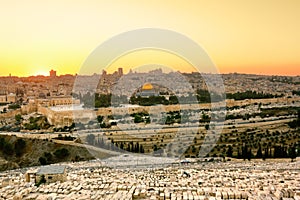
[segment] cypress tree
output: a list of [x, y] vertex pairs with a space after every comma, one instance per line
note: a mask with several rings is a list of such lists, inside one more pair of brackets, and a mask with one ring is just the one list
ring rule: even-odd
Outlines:
[[260, 144], [257, 152], [256, 157], [257, 158], [262, 158], [263, 157], [262, 152], [261, 146]]

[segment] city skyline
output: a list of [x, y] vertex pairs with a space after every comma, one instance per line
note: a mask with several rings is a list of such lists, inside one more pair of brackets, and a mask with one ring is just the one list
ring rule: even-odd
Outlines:
[[[52, 68], [48, 71], [38, 71], [38, 72], [34, 74], [22, 75], [20, 76], [10, 73], [7, 75], [0, 75], [0, 77], [16, 77], [20, 78], [35, 77], [56, 77], [68, 75], [75, 76], [79, 75], [80, 76], [85, 76], [102, 75], [103, 71], [99, 73], [87, 74], [79, 74], [75, 73], [75, 74], [70, 73], [66, 73], [62, 74], [57, 72], [54, 68]], [[163, 70], [160, 72], [165, 73], [176, 72], [183, 73], [187, 73], [187, 74], [196, 72], [197, 74], [197, 71], [182, 72], [180, 71], [172, 71], [168, 68], [164, 69], [160, 68], [152, 68], [148, 70], [143, 69], [137, 70], [133, 70], [130, 68], [124, 72], [124, 76], [130, 73], [148, 73], [152, 71]], [[227, 73], [219, 73], [222, 75], [234, 74], [249, 75], [268, 76], [272, 76], [295, 77], [299, 77], [300, 75], [291, 75], [271, 74], [263, 74], [247, 73], [233, 72], [229, 72]], [[108, 74], [112, 74], [119, 71], [118, 70], [118, 69], [122, 69], [123, 71], [123, 68], [119, 68], [115, 71], [109, 70], [110, 71], [103, 70]], [[55, 75], [51, 75], [54, 71]], [[215, 73], [207, 73], [209, 74], [213, 74]], [[202, 72], [198, 72], [201, 74]], [[205, 74], [208, 74], [204, 72], [203, 72]]]
[[[300, 12], [300, 2], [295, 0], [283, 1], [259, 1], [243, 2], [232, 0], [223, 4], [218, 1], [190, 1], [188, 4], [180, 1], [154, 1], [145, 3], [133, 0], [128, 2], [116, 1], [109, 2], [101, 1], [75, 2], [64, 1], [60, 2], [40, 2], [32, 0], [25, 2], [17, 2], [13, 1], [2, 3], [3, 10], [0, 14], [0, 23], [2, 31], [0, 39], [1, 45], [0, 50], [1, 54], [0, 61], [1, 70], [0, 76], [6, 76], [10, 74], [18, 76], [43, 75], [53, 68], [57, 70], [59, 74], [76, 74], [90, 53], [102, 43], [114, 36], [124, 32], [141, 28], [157, 28], [171, 30], [185, 35], [199, 44], [207, 53], [221, 73], [240, 73], [274, 75], [299, 75], [300, 62], [298, 52], [300, 52], [300, 28], [299, 24]], [[119, 67], [123, 67], [125, 73], [132, 67], [148, 64], [162, 64], [183, 72], [191, 72], [191, 67], [184, 60], [168, 53], [157, 51], [153, 52], [141, 51], [126, 55], [117, 60], [110, 66], [105, 66], [113, 71]]]

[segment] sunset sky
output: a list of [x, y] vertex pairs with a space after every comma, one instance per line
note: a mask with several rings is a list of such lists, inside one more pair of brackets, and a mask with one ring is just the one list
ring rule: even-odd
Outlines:
[[[172, 30], [182, 34], [197, 42], [206, 51], [221, 73], [239, 72], [244, 73], [287, 75], [300, 75], [300, 0], [254, 0], [248, 1], [236, 0], [220, 1], [210, 0], [180, 1], [170, 0], [166, 1], [158, 0], [147, 1], [143, 0], [111, 1], [89, 0], [53, 0], [49, 1], [33, 0], [22, 1], [12, 0], [10, 1], [1, 1], [0, 14], [0, 76], [12, 75], [23, 76], [42, 74], [47, 75], [49, 70], [53, 68], [60, 74], [74, 74], [79, 72], [81, 66], [90, 53], [103, 42], [115, 35], [128, 31], [141, 28], [159, 28]], [[113, 63], [111, 69], [119, 67], [125, 68], [125, 73], [130, 68], [151, 63], [162, 64], [181, 71], [188, 71], [192, 69], [185, 61], [173, 55], [169, 55], [165, 52], [144, 51], [126, 55]]]

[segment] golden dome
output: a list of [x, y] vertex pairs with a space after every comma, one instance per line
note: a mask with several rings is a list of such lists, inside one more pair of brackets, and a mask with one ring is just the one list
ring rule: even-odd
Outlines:
[[152, 90], [153, 88], [152, 84], [150, 83], [145, 83], [142, 88], [142, 90]]

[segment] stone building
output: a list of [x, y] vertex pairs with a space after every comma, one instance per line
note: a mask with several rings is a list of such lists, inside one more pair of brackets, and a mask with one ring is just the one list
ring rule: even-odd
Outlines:
[[11, 93], [7, 95], [0, 95], [0, 103], [15, 103], [17, 99], [16, 96], [16, 94]]
[[142, 92], [138, 92], [136, 95], [136, 96], [147, 97], [154, 96], [158, 96], [158, 94], [155, 90], [152, 84], [150, 83], [146, 83], [142, 86], [141, 91]]
[[66, 167], [67, 166], [54, 165], [50, 165], [48, 166], [43, 166], [37, 171], [36, 176], [36, 183], [37, 181], [38, 183], [43, 175], [47, 183], [51, 183], [59, 181], [59, 182], [63, 182], [67, 180]]
[[65, 105], [78, 105], [80, 104], [80, 100], [79, 99], [75, 99], [71, 97], [52, 97], [50, 100], [49, 104], [50, 106]]
[[36, 169], [34, 170], [28, 170], [25, 174], [25, 181], [28, 182], [35, 182], [37, 170]]
[[0, 103], [7, 103], [7, 100], [6, 95], [0, 95]]
[[7, 102], [10, 103], [15, 103], [17, 99], [16, 96], [16, 94], [11, 93], [7, 95]]

